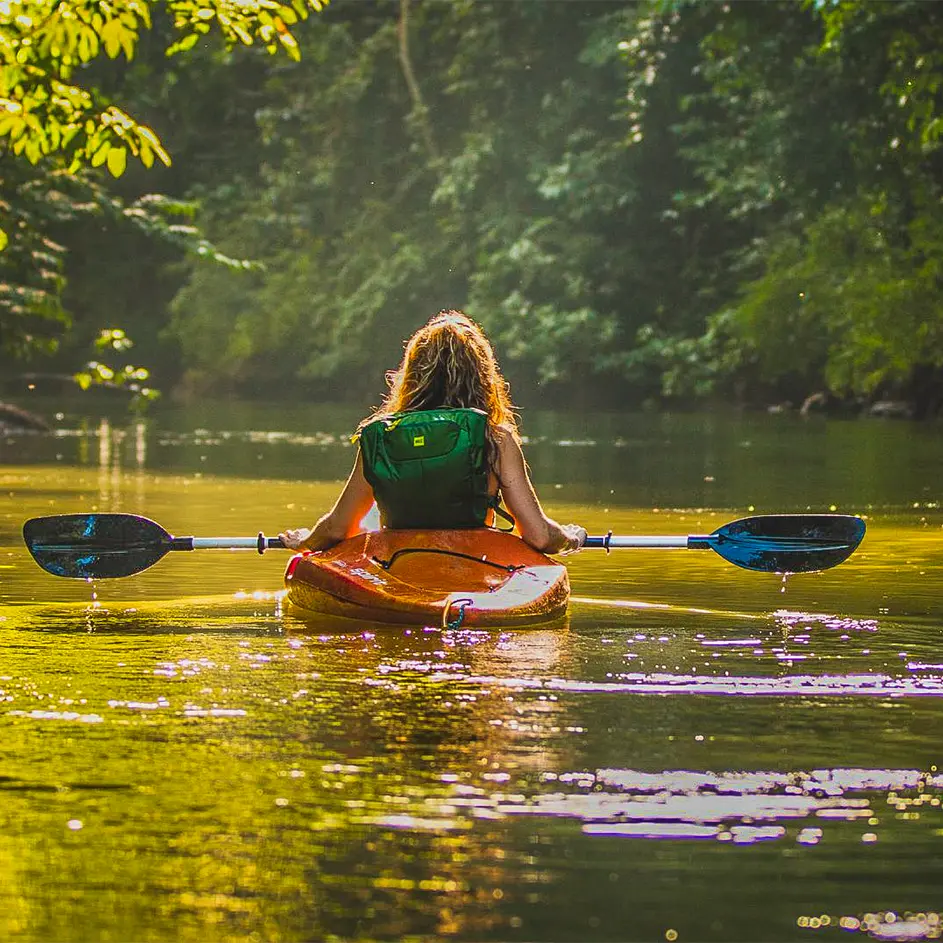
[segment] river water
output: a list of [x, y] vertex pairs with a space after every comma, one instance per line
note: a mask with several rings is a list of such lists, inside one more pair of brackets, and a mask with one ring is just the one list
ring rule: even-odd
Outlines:
[[789, 416], [524, 415], [526, 450], [544, 505], [557, 519], [581, 521], [592, 533], [697, 534], [751, 513], [835, 510], [865, 517], [869, 531], [858, 553], [833, 571], [786, 578], [737, 570], [712, 553], [656, 550], [586, 551], [567, 560], [574, 594], [567, 627], [550, 630], [464, 631], [351, 624], [349, 630], [299, 620], [281, 608], [282, 553], [212, 551], [172, 554], [139, 576], [91, 584], [51, 578], [32, 563], [19, 535], [26, 518], [84, 510], [143, 513], [177, 535], [247, 536], [312, 522], [330, 503], [354, 456], [345, 435], [359, 418], [348, 408], [205, 403], [186, 409], [165, 408], [143, 427], [90, 408], [60, 414], [55, 434], [0, 438], [0, 935], [4, 940], [111, 941], [503, 940], [538, 941], [734, 940], [933, 939], [943, 933], [943, 645], [943, 515], [940, 510], [943, 437], [939, 426], [873, 421], [805, 421]]

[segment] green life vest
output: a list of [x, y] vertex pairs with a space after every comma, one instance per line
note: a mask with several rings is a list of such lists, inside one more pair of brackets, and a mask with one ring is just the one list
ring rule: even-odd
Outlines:
[[489, 471], [486, 446], [488, 416], [478, 409], [441, 408], [400, 413], [378, 419], [364, 426], [359, 437], [365, 478], [373, 489], [383, 526], [394, 529], [485, 527], [489, 510], [497, 507], [497, 500], [488, 493]]

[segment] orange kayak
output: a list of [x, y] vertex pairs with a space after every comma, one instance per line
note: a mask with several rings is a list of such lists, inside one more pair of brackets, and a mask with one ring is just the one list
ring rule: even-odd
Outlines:
[[535, 550], [513, 534], [478, 528], [458, 530], [384, 530], [357, 535], [325, 551], [298, 553], [289, 560], [285, 575], [288, 602], [300, 614], [321, 614], [385, 623], [451, 627], [475, 627], [536, 625], [557, 620], [565, 614], [569, 596], [567, 568]]

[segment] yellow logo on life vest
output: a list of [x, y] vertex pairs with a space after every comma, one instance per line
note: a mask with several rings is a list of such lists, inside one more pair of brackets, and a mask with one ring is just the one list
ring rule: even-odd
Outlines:
[[424, 435], [413, 436], [413, 446], [418, 448], [424, 446], [425, 442], [425, 438]]

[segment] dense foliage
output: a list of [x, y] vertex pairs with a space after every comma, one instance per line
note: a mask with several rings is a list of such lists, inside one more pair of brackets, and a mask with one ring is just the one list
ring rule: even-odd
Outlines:
[[[215, 29], [226, 48], [260, 42], [270, 53], [282, 48], [293, 59], [300, 57], [291, 27], [323, 4], [318, 0], [295, 0], [290, 6], [270, 0], [168, 0], [164, 3], [141, 0], [22, 0], [0, 4], [0, 147], [0, 352], [12, 355], [55, 349], [62, 326], [71, 322], [63, 297], [66, 247], [58, 236], [76, 222], [91, 219], [99, 227], [103, 218], [231, 266], [237, 263], [214, 250], [187, 221], [196, 207], [191, 203], [138, 191], [132, 198], [108, 186], [95, 168], [106, 168], [113, 179], [123, 176], [130, 156], [148, 169], [158, 162], [169, 167], [171, 159], [159, 136], [106, 93], [107, 74], [94, 71], [97, 60], [134, 60], [145, 33], [154, 29], [165, 36], [162, 48], [167, 56], [190, 49]], [[107, 268], [114, 269], [121, 261], [115, 257]]]
[[[100, 171], [41, 161], [34, 167], [9, 150], [0, 160], [4, 200], [18, 212], [48, 221], [0, 255], [1, 278], [31, 300], [18, 311], [0, 295], [0, 340], [10, 349], [32, 349], [43, 335], [17, 327], [26, 311], [57, 333], [72, 313], [87, 342], [106, 323], [120, 322], [169, 374], [180, 367], [183, 389], [231, 388], [260, 394], [299, 383], [320, 397], [374, 396], [381, 372], [396, 363], [403, 338], [439, 307], [463, 307], [489, 328], [509, 373], [553, 398], [609, 404], [711, 396], [760, 403], [827, 393], [848, 402], [900, 396], [929, 414], [943, 401], [943, 319], [940, 312], [941, 91], [943, 87], [943, 9], [932, 0], [571, 2], [459, 0], [336, 0], [320, 16], [291, 26], [301, 59], [270, 58], [257, 45], [220, 53], [184, 29], [185, 55], [165, 60], [165, 46], [182, 43], [173, 23], [154, 24], [159, 42], [139, 45], [131, 68], [99, 70], [95, 95], [128, 101], [127, 113], [142, 113], [175, 159], [174, 167], [126, 173], [117, 190]], [[198, 204], [198, 253], [182, 264], [179, 250], [79, 226], [80, 246], [67, 258], [57, 208], [91, 204], [140, 219], [140, 198], [154, 188], [172, 194], [161, 204], [177, 212]], [[69, 158], [111, 166], [92, 137], [68, 144]], [[187, 23], [199, 26], [201, 11], [225, 8], [199, 2]], [[95, 188], [98, 203], [73, 188]]]

